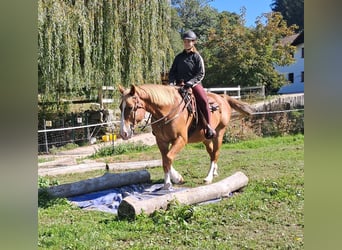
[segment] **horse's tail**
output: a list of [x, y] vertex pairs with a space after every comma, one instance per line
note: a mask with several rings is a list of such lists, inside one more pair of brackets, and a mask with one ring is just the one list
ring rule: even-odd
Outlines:
[[229, 104], [233, 109], [245, 115], [249, 116], [253, 114], [254, 112], [251, 106], [247, 103], [240, 101], [225, 94], [221, 95]]

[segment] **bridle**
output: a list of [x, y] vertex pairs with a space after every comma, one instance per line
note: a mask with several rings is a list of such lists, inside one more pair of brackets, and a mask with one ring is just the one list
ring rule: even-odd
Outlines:
[[[164, 120], [165, 120], [164, 125], [165, 125], [169, 123], [178, 117], [181, 112], [190, 104], [190, 100], [186, 102], [182, 97], [181, 100], [177, 106], [169, 111], [167, 114], [156, 120], [149, 122], [148, 121], [153, 119], [152, 114], [150, 114], [147, 120], [145, 126], [144, 124], [143, 129], [150, 125], [156, 124]], [[146, 110], [143, 105], [139, 102], [140, 98], [137, 96], [133, 96], [134, 101], [134, 105], [131, 110], [130, 113], [132, 113], [133, 123], [131, 124], [131, 128], [133, 131], [137, 122], [136, 119], [136, 114], [139, 108]], [[185, 103], [184, 107], [181, 109], [178, 108], [183, 104], [181, 103]], [[172, 118], [168, 119], [169, 116], [172, 116]]]
[[132, 96], [132, 99], [136, 101], [134, 101], [134, 106], [132, 107], [130, 112], [132, 115], [133, 123], [131, 125], [131, 129], [134, 131], [135, 126], [137, 122], [136, 119], [138, 109], [144, 109], [144, 108], [139, 101], [140, 99], [140, 98], [136, 96]]

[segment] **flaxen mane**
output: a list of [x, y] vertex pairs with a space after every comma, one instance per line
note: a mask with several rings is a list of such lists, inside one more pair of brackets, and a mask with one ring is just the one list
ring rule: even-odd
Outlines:
[[178, 95], [178, 91], [174, 88], [176, 87], [162, 85], [154, 84], [144, 84], [146, 85], [136, 87], [136, 90], [139, 94], [148, 95], [153, 103], [157, 104], [161, 106], [173, 105]]

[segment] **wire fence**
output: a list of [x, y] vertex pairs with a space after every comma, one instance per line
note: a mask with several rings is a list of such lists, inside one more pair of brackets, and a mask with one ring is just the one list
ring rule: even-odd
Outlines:
[[[260, 111], [253, 113], [251, 117], [238, 117], [232, 118], [232, 123], [229, 127], [225, 139], [226, 142], [233, 142], [244, 139], [251, 138], [254, 136], [271, 136], [295, 133], [304, 133], [304, 108], [299, 108], [297, 109], [265, 111]], [[109, 132], [116, 137], [119, 137], [118, 132], [120, 121], [113, 121], [100, 123], [58, 128], [47, 128], [47, 125], [51, 127], [51, 121], [44, 120], [44, 129], [38, 130], [38, 152], [43, 153], [49, 153], [52, 148], [64, 146], [70, 143], [74, 143], [80, 145], [84, 144], [95, 143], [98, 139], [103, 140], [103, 136]], [[80, 123], [81, 119], [77, 119]]]
[[98, 111], [89, 110], [85, 112], [65, 114], [45, 114], [39, 117], [38, 126], [38, 152], [44, 152], [48, 153], [52, 148], [64, 146], [68, 144], [76, 144], [81, 145], [95, 142], [95, 140], [105, 134], [109, 131], [113, 131], [118, 126], [118, 122], [114, 121], [113, 114], [106, 110], [96, 110]]
[[[63, 146], [69, 143], [84, 144], [84, 143], [93, 142], [94, 138], [98, 137], [99, 132], [102, 130], [107, 130], [107, 127], [113, 127], [115, 123], [111, 122], [104, 123], [95, 124], [72, 127], [68, 127], [52, 129], [46, 129], [38, 130], [38, 152], [49, 152], [50, 148]], [[47, 122], [49, 125], [49, 121], [44, 121]]]
[[[95, 143], [97, 139], [102, 139], [104, 135], [111, 135], [119, 138], [119, 128], [120, 122], [115, 117], [114, 111], [102, 110], [93, 111], [88, 111], [81, 113], [73, 113], [60, 116], [53, 114], [44, 114], [44, 116], [39, 118], [38, 127], [38, 152], [49, 153], [52, 148], [64, 146], [68, 144], [75, 144], [82, 145], [91, 143]], [[258, 103], [255, 107], [255, 113], [250, 117], [243, 118], [238, 116], [232, 116], [232, 121], [228, 129], [227, 137], [231, 138], [227, 141], [232, 141], [249, 137], [254, 135], [259, 136], [265, 136], [282, 135], [290, 133], [304, 133], [304, 94], [289, 96], [279, 96], [278, 98]]]

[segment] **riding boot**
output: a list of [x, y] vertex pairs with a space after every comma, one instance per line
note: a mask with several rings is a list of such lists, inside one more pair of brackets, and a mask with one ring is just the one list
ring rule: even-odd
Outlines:
[[206, 130], [205, 135], [206, 139], [211, 139], [215, 137], [216, 135], [216, 131], [211, 127], [209, 123], [208, 123], [206, 127]]
[[194, 96], [195, 96], [197, 104], [198, 104], [200, 111], [203, 115], [204, 120], [205, 120], [204, 124], [206, 124], [205, 132], [205, 136], [207, 139], [211, 139], [216, 136], [216, 131], [210, 126], [211, 122], [211, 115], [208, 103], [207, 96], [201, 84], [198, 84], [192, 88]]

